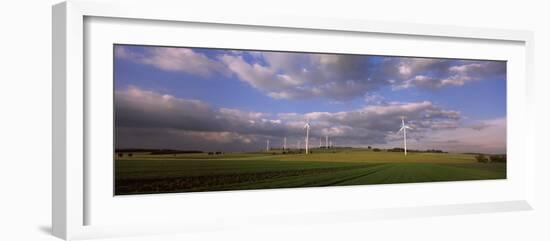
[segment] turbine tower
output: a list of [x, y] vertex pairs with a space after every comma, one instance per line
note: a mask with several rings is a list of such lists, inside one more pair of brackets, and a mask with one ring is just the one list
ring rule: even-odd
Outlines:
[[404, 121], [404, 117], [402, 115], [401, 119], [402, 121], [402, 125], [399, 131], [398, 130], [398, 134], [399, 132], [403, 132], [403, 137], [404, 149], [404, 153], [405, 157], [407, 155], [407, 151], [406, 136], [406, 130], [408, 129], [412, 129], [412, 128], [406, 125], [405, 125]]
[[319, 145], [319, 150], [322, 146], [322, 137], [319, 137], [319, 142], [320, 140]]
[[305, 146], [305, 153], [308, 154], [309, 154], [309, 134], [310, 126], [309, 121], [310, 120], [306, 121], [306, 123], [304, 127], [304, 129], [306, 129]]
[[286, 151], [287, 147], [286, 149], [287, 143], [287, 139], [285, 136], [284, 139], [283, 151]]
[[328, 149], [328, 135], [326, 135], [325, 138], [325, 149]]
[[267, 139], [266, 144], [266, 151], [269, 151], [270, 149], [269, 145], [270, 143], [269, 139]]

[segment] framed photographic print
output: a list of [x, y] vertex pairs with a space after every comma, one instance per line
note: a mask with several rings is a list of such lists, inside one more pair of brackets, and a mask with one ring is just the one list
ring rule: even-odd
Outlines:
[[397, 23], [368, 22], [340, 19], [317, 19], [274, 16], [213, 16], [176, 2], [155, 5], [156, 11], [150, 12], [153, 3], [138, 3], [126, 8], [112, 7], [120, 2], [69, 1], [53, 7], [54, 66], [53, 227], [55, 236], [72, 239], [158, 233], [189, 232], [247, 225], [290, 225], [294, 222], [314, 223], [352, 219], [360, 220], [520, 210], [531, 210], [534, 159], [530, 150], [533, 139], [529, 126], [532, 37], [531, 32]]
[[473, 180], [506, 179], [506, 61], [363, 55], [353, 54], [316, 53], [135, 45], [114, 44], [114, 95], [115, 195], [307, 187]]

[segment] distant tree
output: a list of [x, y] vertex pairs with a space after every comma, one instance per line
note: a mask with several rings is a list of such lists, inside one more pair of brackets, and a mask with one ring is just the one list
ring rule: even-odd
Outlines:
[[133, 153], [128, 153], [128, 157], [132, 157], [133, 155]]
[[[404, 148], [394, 147], [396, 148], [388, 149], [389, 152], [404, 152]], [[408, 151], [412, 151], [414, 150], [410, 150]]]
[[475, 158], [478, 162], [483, 163], [488, 163], [489, 159], [484, 155], [483, 154], [479, 154], [475, 156]]
[[379, 152], [382, 150], [378, 148], [374, 148], [373, 151], [375, 152]]
[[119, 157], [123, 157], [123, 153], [118, 153], [117, 156]]
[[506, 155], [492, 155], [489, 157], [491, 162], [502, 163], [506, 163]]
[[203, 153], [202, 151], [196, 150], [178, 150], [162, 149], [158, 149], [160, 150], [155, 150], [150, 152], [151, 155], [158, 155], [175, 154], [180, 154], [197, 153]]
[[370, 146], [367, 147], [369, 151], [370, 150], [373, 148]]

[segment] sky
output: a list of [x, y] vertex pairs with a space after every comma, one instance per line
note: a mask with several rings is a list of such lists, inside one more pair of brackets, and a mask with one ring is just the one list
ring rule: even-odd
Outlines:
[[500, 61], [315, 53], [263, 51], [128, 45], [114, 45], [115, 148], [154, 148], [211, 151], [256, 151], [265, 149], [268, 139], [272, 148], [281, 148], [285, 137], [289, 148], [303, 147], [305, 140], [305, 122], [310, 122], [310, 147], [318, 147], [327, 135], [334, 146], [394, 148], [403, 146], [403, 136], [399, 132], [402, 116], [412, 129], [407, 131], [407, 145], [409, 149], [438, 149], [450, 152], [506, 153], [506, 62]]

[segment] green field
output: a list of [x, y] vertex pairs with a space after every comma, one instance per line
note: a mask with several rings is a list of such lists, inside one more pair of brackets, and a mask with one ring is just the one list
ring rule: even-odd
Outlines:
[[426, 153], [410, 153], [406, 156], [399, 152], [378, 152], [362, 149], [334, 149], [322, 150], [316, 149], [310, 154], [282, 154], [281, 152], [231, 153], [220, 155], [210, 155], [206, 153], [186, 154], [152, 155], [148, 153], [135, 153], [130, 157], [126, 156], [115, 158], [115, 195], [207, 191], [238, 190], [276, 188], [311, 187], [375, 184], [406, 183], [469, 180], [506, 179], [506, 163], [478, 163], [472, 154]]

